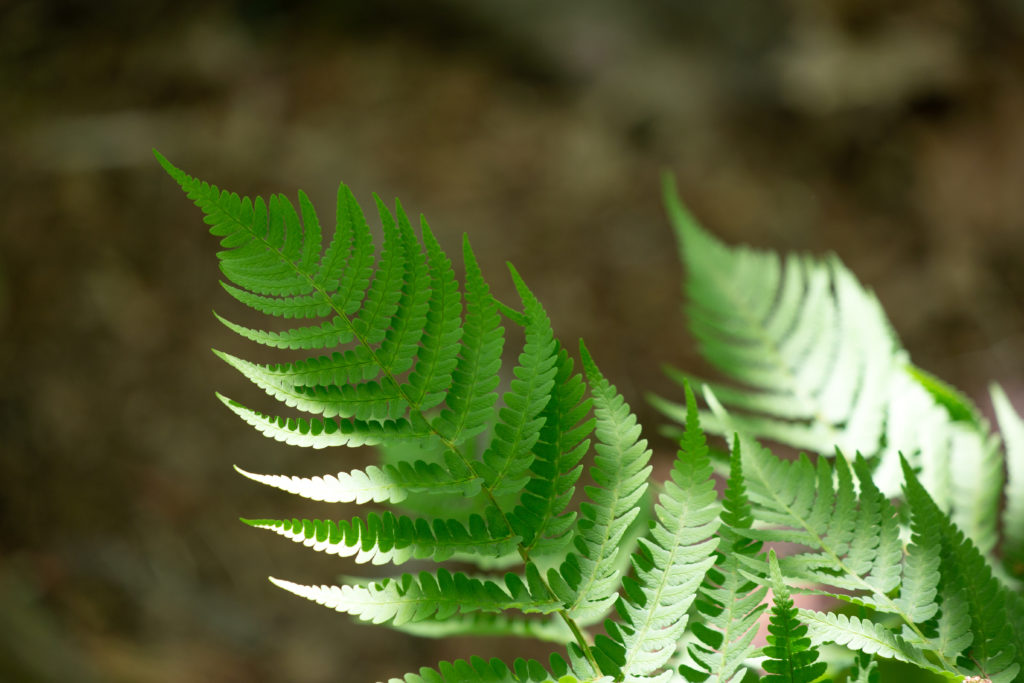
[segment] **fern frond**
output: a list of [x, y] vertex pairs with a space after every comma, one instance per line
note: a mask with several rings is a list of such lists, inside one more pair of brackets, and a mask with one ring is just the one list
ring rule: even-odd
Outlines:
[[939, 537], [944, 561], [941, 565], [943, 584], [943, 609], [954, 609], [954, 603], [960, 603], [970, 617], [970, 631], [973, 636], [969, 646], [959, 661], [971, 663], [962, 673], [990, 678], [994, 683], [1014, 681], [1024, 665], [1024, 653], [1016, 651], [1012, 637], [1020, 626], [1007, 621], [1006, 606], [1011, 600], [1009, 592], [994, 576], [984, 558], [971, 541], [942, 512], [929, 495], [908, 463], [904, 460], [903, 465], [907, 500], [913, 513], [920, 518], [919, 527]]
[[371, 562], [376, 565], [387, 563], [400, 564], [413, 559], [431, 558], [439, 563], [458, 553], [499, 556], [513, 552], [520, 538], [509, 529], [500, 518], [485, 519], [478, 515], [470, 516], [468, 526], [457, 520], [434, 519], [432, 523], [422, 519], [414, 519], [387, 511], [382, 514], [370, 513], [364, 519], [359, 517], [338, 521], [311, 519], [275, 520], [271, 519], [243, 520], [247, 525], [269, 530], [318, 551], [345, 557], [353, 557], [357, 563]]
[[773, 597], [773, 604], [767, 637], [768, 645], [762, 650], [767, 658], [762, 665], [768, 675], [761, 679], [769, 683], [809, 683], [819, 678], [826, 670], [828, 664], [816, 661], [820, 655], [806, 636], [808, 627], [797, 619], [797, 612], [783, 579], [774, 550], [770, 550], [768, 559]]
[[691, 625], [695, 639], [686, 650], [687, 658], [681, 669], [689, 681], [711, 680], [723, 683], [740, 683], [748, 670], [744, 665], [756, 652], [753, 640], [757, 633], [757, 621], [765, 609], [764, 601], [768, 588], [750, 579], [751, 564], [755, 562], [762, 546], [761, 542], [742, 536], [753, 524], [752, 508], [748, 499], [742, 466], [741, 446], [738, 438], [734, 440], [730, 463], [730, 474], [723, 497], [722, 526], [719, 531], [721, 543], [716, 554], [716, 564], [707, 574], [695, 604], [698, 620]]
[[512, 277], [524, 307], [526, 341], [508, 391], [503, 396], [504, 406], [499, 412], [499, 419], [494, 428], [494, 436], [477, 467], [486, 481], [485, 488], [496, 497], [523, 489], [529, 478], [528, 470], [534, 458], [533, 447], [539, 438], [544, 422], [541, 412], [549, 401], [556, 373], [557, 348], [550, 322], [543, 308], [510, 264]]
[[632, 556], [637, 579], [624, 579], [625, 596], [619, 599], [618, 610], [622, 618], [621, 633], [623, 681], [666, 680], [672, 672], [651, 679], [651, 674], [663, 667], [673, 655], [688, 622], [687, 613], [709, 568], [715, 564], [714, 552], [720, 542], [714, 536], [720, 524], [719, 511], [707, 445], [697, 415], [696, 400], [687, 386], [688, 423], [670, 478], [655, 507], [656, 520], [648, 535], [640, 540], [640, 549]]
[[526, 613], [548, 614], [557, 611], [561, 605], [557, 600], [534, 594], [523, 580], [514, 574], [507, 574], [504, 587], [492, 581], [473, 578], [459, 572], [453, 573], [440, 568], [437, 573], [403, 574], [400, 578], [375, 581], [363, 586], [308, 586], [274, 578], [269, 579], [276, 586], [334, 610], [347, 613], [362, 620], [377, 624], [391, 622], [399, 625], [431, 618], [444, 619], [447, 615], [477, 611], [500, 612], [513, 609]]
[[593, 401], [584, 397], [586, 388], [580, 375], [573, 373], [573, 363], [567, 352], [558, 345], [554, 386], [550, 400], [541, 413], [544, 423], [534, 449], [535, 457], [530, 466], [531, 476], [511, 517], [512, 526], [523, 538], [524, 549], [535, 555], [543, 555], [563, 551], [571, 540], [571, 527], [577, 513], [567, 510], [583, 467], [579, 464], [589, 447], [589, 435], [594, 429], [594, 420], [588, 416]]
[[418, 637], [433, 638], [444, 638], [458, 636], [508, 636], [526, 638], [565, 645], [573, 641], [574, 636], [562, 620], [545, 620], [512, 614], [499, 614], [484, 612], [474, 612], [467, 614], [457, 614], [441, 620], [431, 618], [416, 622], [410, 622], [397, 626], [391, 625], [392, 629]]
[[618, 545], [639, 512], [636, 506], [646, 489], [651, 467], [648, 463], [651, 455], [635, 417], [622, 397], [601, 373], [581, 341], [580, 350], [583, 366], [590, 384], [595, 416], [596, 455], [590, 471], [596, 485], [585, 488], [589, 500], [582, 503], [574, 537], [575, 553], [569, 556], [559, 571], [550, 570], [548, 580], [552, 588], [566, 603], [566, 612], [571, 618], [586, 622], [604, 615], [615, 602], [620, 573], [616, 566], [616, 559], [623, 550]]
[[[874, 480], [886, 495], [898, 495], [900, 453], [921, 469], [924, 485], [986, 555], [997, 545], [1002, 459], [997, 440], [975, 407], [955, 390], [912, 365], [877, 300], [838, 259], [790, 255], [781, 260], [775, 253], [743, 247], [729, 248], [702, 229], [677, 199], [670, 178], [665, 181], [665, 201], [687, 271], [686, 290], [690, 325], [705, 357], [722, 373], [738, 383], [708, 385], [731, 414], [727, 425], [712, 415], [704, 418], [705, 429], [728, 436], [732, 430], [830, 456], [837, 450], [876, 459]], [[677, 422], [685, 420], [683, 407], [660, 398], [653, 403]], [[669, 372], [676, 380], [692, 379], [680, 372]]]
[[388, 683], [613, 683], [611, 676], [580, 677], [568, 672], [564, 663], [557, 660], [552, 656], [552, 670], [557, 672], [552, 676], [541, 663], [532, 660], [517, 659], [511, 668], [496, 658], [489, 661], [473, 656], [469, 661], [441, 662], [436, 670], [423, 667], [417, 674], [409, 674], [401, 679], [390, 679]]
[[1006, 497], [1002, 520], [1004, 536], [1002, 550], [1004, 561], [1009, 572], [1019, 578], [1024, 578], [1024, 419], [1014, 410], [1002, 388], [997, 385], [992, 385], [990, 393], [1000, 429], [1006, 446], [1007, 483], [1005, 491]]
[[482, 275], [468, 240], [464, 238], [463, 249], [465, 267], [466, 313], [458, 360], [453, 373], [453, 381], [446, 400], [447, 406], [433, 422], [433, 429], [445, 439], [457, 444], [482, 432], [492, 414], [496, 396], [493, 392], [498, 385], [504, 339], [504, 329], [501, 325], [496, 303]]
[[236, 414], [267, 437], [291, 445], [319, 449], [331, 446], [349, 446], [376, 445], [387, 439], [413, 438], [424, 434], [414, 430], [412, 425], [405, 419], [382, 421], [368, 421], [331, 418], [321, 420], [317, 418], [291, 418], [270, 416], [256, 412], [232, 400], [218, 394], [218, 398]]

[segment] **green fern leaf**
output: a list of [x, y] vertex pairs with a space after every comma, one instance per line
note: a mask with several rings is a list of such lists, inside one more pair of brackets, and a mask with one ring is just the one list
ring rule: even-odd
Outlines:
[[526, 341], [518, 364], [514, 369], [510, 390], [504, 394], [504, 406], [499, 412], [499, 420], [494, 428], [494, 437], [477, 468], [487, 482], [485, 488], [495, 496], [521, 491], [529, 479], [528, 469], [533, 459], [533, 448], [539, 437], [545, 419], [540, 415], [549, 400], [556, 372], [557, 348], [550, 322], [541, 305], [526, 286], [514, 268], [510, 265], [511, 274], [524, 306]]
[[527, 584], [514, 574], [506, 574], [505, 587], [489, 580], [476, 579], [459, 572], [453, 573], [441, 568], [436, 574], [422, 572], [417, 575], [404, 574], [399, 578], [371, 582], [365, 586], [308, 586], [273, 578], [269, 579], [278, 587], [327, 607], [376, 624], [392, 622], [398, 625], [430, 618], [444, 619], [447, 615], [477, 611], [500, 612], [513, 609], [528, 613], [548, 614], [557, 611], [561, 605], [557, 600], [531, 594]]
[[534, 450], [536, 456], [530, 467], [531, 477], [524, 488], [520, 501], [511, 518], [513, 528], [524, 537], [524, 550], [538, 556], [563, 551], [571, 540], [570, 530], [577, 513], [566, 510], [570, 502], [582, 469], [579, 463], [589, 448], [588, 435], [593, 431], [594, 419], [586, 419], [593, 401], [584, 398], [585, 388], [581, 375], [573, 373], [573, 363], [567, 352], [558, 345], [554, 389], [550, 400], [541, 413], [544, 423]]
[[943, 560], [941, 567], [945, 589], [943, 593], [943, 609], [952, 609], [955, 602], [961, 602], [969, 615], [973, 637], [965, 657], [973, 665], [962, 673], [990, 678], [994, 683], [1014, 681], [1021, 670], [1024, 659], [1024, 653], [1017, 652], [1013, 643], [1013, 634], [1017, 627], [1007, 620], [1006, 607], [1010, 600], [1008, 592], [992, 574], [990, 567], [974, 545], [942, 512], [929, 495], [908, 463], [904, 460], [903, 465], [907, 500], [913, 512], [920, 517], [919, 527], [939, 536], [942, 546]]
[[574, 540], [576, 553], [569, 556], [558, 572], [551, 570], [548, 579], [551, 586], [566, 603], [566, 612], [571, 618], [586, 622], [604, 615], [612, 606], [616, 598], [620, 574], [615, 562], [622, 550], [619, 544], [639, 511], [636, 506], [646, 489], [651, 468], [648, 464], [651, 453], [645, 440], [640, 438], [640, 428], [628, 405], [601, 373], [581, 341], [582, 362], [591, 387], [595, 416], [596, 456], [590, 473], [596, 484], [585, 488], [589, 501], [582, 503]]
[[452, 375], [458, 363], [459, 341], [462, 336], [461, 318], [462, 306], [461, 297], [450, 261], [441, 248], [424, 219], [421, 223], [423, 238], [426, 247], [430, 277], [430, 297], [421, 340], [421, 347], [413, 371], [409, 376], [405, 391], [411, 404], [422, 412], [434, 408], [443, 400], [452, 380]]
[[512, 533], [499, 517], [488, 520], [476, 515], [469, 517], [468, 528], [459, 521], [435, 519], [431, 524], [423, 519], [414, 519], [387, 511], [382, 514], [369, 513], [365, 519], [356, 517], [348, 521], [312, 520], [275, 520], [271, 519], [243, 520], [247, 525], [269, 530], [319, 551], [344, 557], [353, 557], [357, 563], [371, 562], [376, 565], [387, 563], [400, 564], [413, 559], [433, 558], [437, 563], [448, 559], [458, 552], [497, 556], [509, 553], [515, 549], [520, 537]]
[[447, 398], [447, 408], [433, 421], [433, 429], [449, 442], [458, 444], [482, 432], [491, 416], [496, 396], [493, 392], [498, 384], [505, 330], [501, 326], [496, 304], [484, 279], [469, 244], [468, 239], [464, 239], [463, 246], [465, 268], [466, 314], [459, 358], [453, 374], [453, 382]]
[[[922, 482], [943, 509], [949, 511], [983, 553], [990, 553], [997, 544], [999, 498], [1002, 481], [1002, 459], [996, 439], [974, 406], [951, 387], [911, 365], [877, 300], [834, 256], [821, 260], [791, 254], [782, 261], [775, 253], [742, 247], [729, 248], [704, 231], [682, 206], [666, 178], [665, 200], [687, 271], [686, 291], [691, 328], [709, 362], [739, 385], [711, 384], [711, 389], [730, 412], [729, 426], [710, 415], [704, 418], [705, 429], [728, 436], [733, 428], [754, 438], [765, 438], [830, 457], [836, 449], [876, 459], [874, 480], [887, 496], [898, 495], [900, 453], [922, 470]], [[654, 404], [677, 422], [686, 419], [684, 407], [656, 398]], [[676, 380], [691, 379], [673, 370]]]
[[435, 463], [417, 461], [400, 463], [382, 467], [372, 466], [359, 470], [308, 478], [294, 476], [253, 474], [235, 466], [236, 471], [250, 479], [313, 500], [332, 503], [403, 502], [412, 493], [428, 493], [436, 495], [459, 495], [470, 497], [477, 495], [482, 487], [482, 478], [470, 476], [455, 480], [445, 468]]
[[763, 650], [767, 659], [762, 665], [768, 675], [761, 679], [769, 683], [808, 683], [821, 677], [827, 667], [825, 662], [815, 662], [820, 655], [806, 636], [808, 628], [797, 619], [797, 612], [783, 579], [774, 550], [770, 550], [768, 559], [773, 595], [773, 604], [767, 638], [768, 644]]
[[720, 540], [714, 537], [720, 523], [719, 511], [707, 445], [697, 415], [696, 401], [687, 386], [688, 424], [670, 478], [656, 505], [656, 520], [647, 537], [641, 539], [641, 549], [632, 557], [637, 579], [627, 579], [625, 597], [620, 598], [618, 610], [624, 622], [620, 624], [624, 681], [644, 681], [665, 665], [674, 653], [688, 621], [687, 613], [709, 568], [715, 564], [714, 552]]
[[[612, 683], [612, 678], [607, 676], [589, 677], [579, 677], [571, 673], [551, 674], [539, 663], [533, 660], [517, 659], [510, 668], [498, 659], [487, 661], [479, 657], [472, 657], [469, 661], [441, 662], [436, 670], [423, 667], [417, 674], [409, 674], [401, 679], [390, 679], [388, 683]], [[563, 663], [560, 668], [565, 668]]]
[[993, 404], [1006, 447], [1007, 485], [1005, 490], [1006, 500], [1002, 518], [1004, 538], [1002, 550], [1004, 561], [1011, 574], [1019, 578], [1024, 578], [1024, 421], [1013, 408], [1001, 387], [993, 385], [991, 392]]
[[749, 531], [753, 522], [752, 507], [748, 499], [742, 466], [742, 452], [739, 440], [735, 438], [730, 462], [730, 474], [723, 497], [722, 526], [718, 532], [721, 539], [714, 567], [708, 571], [695, 604], [699, 620], [691, 626], [696, 639], [687, 649], [688, 660], [680, 667], [688, 680], [697, 682], [710, 680], [726, 683], [740, 683], [748, 671], [744, 664], [757, 652], [753, 640], [757, 633], [757, 621], [765, 609], [766, 587], [750, 579], [751, 564], [759, 554], [762, 544], [740, 534]]

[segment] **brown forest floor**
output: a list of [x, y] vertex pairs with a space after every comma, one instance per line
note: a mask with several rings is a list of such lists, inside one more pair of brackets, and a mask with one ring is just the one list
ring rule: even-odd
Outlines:
[[448, 249], [467, 232], [499, 297], [511, 298], [503, 261], [512, 261], [544, 302], [562, 339], [583, 338], [653, 432], [661, 420], [644, 402], [644, 391], [679, 396], [659, 371], [662, 363], [701, 369], [679, 309], [680, 270], [671, 233], [660, 207], [659, 174], [674, 170], [684, 199], [707, 226], [730, 242], [838, 254], [878, 295], [917, 363], [964, 389], [987, 409], [986, 384], [995, 378], [1024, 406], [1024, 12], [1011, 0], [878, 2], [520, 2], [449, 0], [309, 3], [299, 12], [284, 2], [115, 2], [0, 2], [0, 565], [0, 681], [181, 682], [376, 680], [470, 653], [509, 655], [504, 643], [428, 642], [392, 635], [293, 599], [264, 582], [268, 573], [316, 583], [352, 568], [238, 525], [238, 515], [296, 515], [301, 507], [241, 480], [229, 467], [311, 474], [346, 469], [360, 454], [282, 453], [221, 408], [212, 391], [253, 398], [250, 387], [209, 353], [209, 347], [253, 353], [215, 322], [209, 309], [237, 310], [218, 287], [213, 244], [195, 211], [151, 159], [153, 146], [195, 175], [243, 193], [304, 190], [328, 208], [338, 180], [349, 183], [368, 208], [372, 190], [425, 214]]

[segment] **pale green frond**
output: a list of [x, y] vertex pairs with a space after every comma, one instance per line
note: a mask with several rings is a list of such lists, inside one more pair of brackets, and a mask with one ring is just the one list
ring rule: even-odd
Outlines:
[[421, 571], [418, 575], [404, 574], [399, 578], [375, 581], [363, 586], [313, 586], [299, 584], [270, 577], [271, 582], [283, 589], [334, 610], [346, 613], [365, 621], [377, 624], [391, 622], [398, 625], [430, 618], [443, 619], [446, 615], [479, 611], [500, 612], [513, 609], [528, 613], [549, 613], [559, 610], [559, 601], [531, 595], [526, 585], [513, 574], [507, 575], [505, 586], [441, 569], [435, 574]]
[[687, 613], [709, 568], [715, 564], [714, 552], [720, 541], [714, 537], [720, 524], [719, 509], [706, 442], [697, 415], [696, 401], [687, 386], [687, 403], [690, 411], [686, 433], [680, 445], [674, 467], [655, 508], [656, 521], [633, 557], [635, 579], [625, 578], [625, 595], [621, 598], [618, 610], [621, 616], [622, 671], [625, 681], [643, 681], [663, 667], [673, 655], [687, 625]]
[[1007, 476], [1007, 484], [1005, 490], [1005, 506], [1002, 518], [1002, 529], [1004, 536], [1002, 551], [1005, 563], [1010, 573], [1019, 578], [1024, 578], [1024, 421], [1014, 409], [1002, 388], [998, 385], [993, 385], [990, 390], [993, 404], [1005, 445]]
[[391, 679], [387, 683], [612, 683], [613, 679], [609, 676], [578, 676], [568, 671], [565, 664], [552, 656], [552, 674], [541, 664], [533, 660], [517, 659], [511, 668], [499, 660], [495, 659], [487, 661], [479, 657], [472, 657], [469, 661], [441, 662], [436, 670], [424, 667], [414, 674], [408, 674], [400, 679]]
[[236, 471], [248, 478], [272, 487], [313, 500], [332, 503], [402, 502], [412, 493], [428, 493], [436, 495], [460, 495], [468, 497], [475, 496], [480, 490], [482, 483], [480, 478], [469, 476], [459, 479], [453, 478], [446, 469], [437, 464], [418, 461], [413, 463], [401, 462], [395, 465], [369, 466], [365, 469], [314, 477], [256, 474], [248, 472], [236, 466]]

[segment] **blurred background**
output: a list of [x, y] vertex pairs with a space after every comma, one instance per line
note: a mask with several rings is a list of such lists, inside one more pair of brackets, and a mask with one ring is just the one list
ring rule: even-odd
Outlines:
[[681, 275], [672, 234], [660, 206], [659, 176], [673, 170], [685, 202], [722, 239], [784, 250], [835, 251], [879, 297], [917, 363], [962, 388], [988, 411], [987, 382], [997, 378], [1024, 407], [1024, 5], [1015, 0], [877, 2], [873, 0], [672, 1], [386, 0], [375, 2], [194, 1], [0, 2], [0, 664], [0, 682], [373, 681], [469, 654], [542, 656], [547, 648], [460, 639], [438, 644], [363, 626], [271, 587], [267, 575], [320, 584], [354, 568], [237, 523], [237, 516], [291, 516], [303, 508], [232, 473], [233, 462], [253, 471], [323, 474], [364, 462], [362, 454], [295, 451], [264, 440], [217, 403], [213, 390], [259, 405], [259, 393], [209, 352], [210, 346], [253, 357], [260, 352], [221, 329], [210, 310], [238, 318], [239, 307], [219, 288], [214, 246], [197, 212], [152, 160], [153, 146], [194, 175], [242, 193], [306, 190], [327, 216], [340, 179], [370, 208], [372, 191], [428, 216], [443, 245], [454, 251], [466, 232], [498, 296], [513, 300], [504, 262], [512, 261], [544, 302], [562, 339], [581, 337], [640, 414], [663, 457], [671, 456], [643, 393], [680, 394], [660, 373], [662, 363], [701, 369], [679, 308]]

